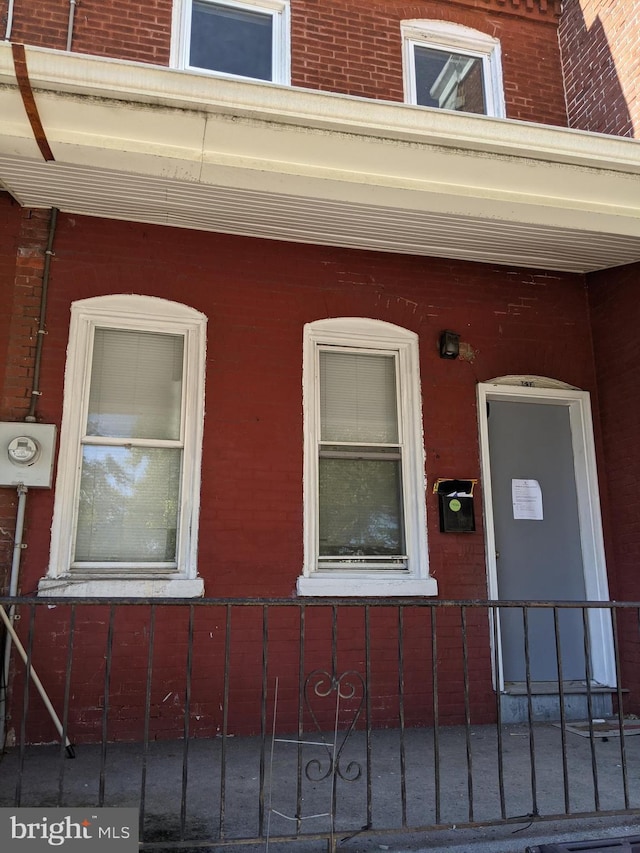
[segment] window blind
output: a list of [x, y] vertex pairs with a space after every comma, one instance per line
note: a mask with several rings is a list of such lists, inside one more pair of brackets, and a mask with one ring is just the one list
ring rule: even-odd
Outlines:
[[394, 355], [362, 354], [358, 353], [320, 350], [320, 385], [321, 441], [326, 442], [351, 442], [366, 444], [397, 444], [398, 432], [395, 361]]
[[180, 440], [180, 432], [184, 337], [177, 335], [99, 328], [95, 332], [87, 424], [87, 435], [117, 438], [138, 438]]

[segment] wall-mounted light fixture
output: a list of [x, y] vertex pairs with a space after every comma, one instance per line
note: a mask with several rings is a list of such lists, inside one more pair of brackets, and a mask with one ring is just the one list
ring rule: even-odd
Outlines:
[[459, 351], [460, 335], [450, 330], [445, 330], [440, 334], [439, 345], [439, 353], [441, 358], [446, 359], [454, 359], [458, 357]]

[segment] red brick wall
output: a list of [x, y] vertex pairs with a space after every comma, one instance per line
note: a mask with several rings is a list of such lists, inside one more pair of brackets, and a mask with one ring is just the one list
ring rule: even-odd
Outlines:
[[31, 399], [33, 357], [39, 319], [41, 287], [46, 243], [49, 229], [50, 210], [21, 209], [6, 193], [0, 193], [0, 230], [3, 236], [2, 249], [7, 251], [0, 252], [0, 281], [7, 300], [2, 303], [9, 308], [4, 311], [0, 326], [0, 352], [8, 369], [4, 381], [0, 403], [0, 420], [19, 420], [25, 417], [28, 411]]
[[565, 70], [568, 114], [571, 126], [586, 130], [622, 136], [636, 137], [640, 136], [640, 4], [633, 2], [621, 2], [617, 0], [566, 0], [560, 27], [560, 36]]
[[[109, 608], [77, 605], [73, 638], [73, 664], [70, 678], [69, 735], [75, 744], [99, 740], [107, 696], [107, 740], [142, 741], [150, 640], [150, 616], [148, 606], [119, 607], [113, 620], [112, 645], [109, 641]], [[227, 655], [227, 615], [224, 605], [194, 606], [189, 713], [185, 713], [189, 646], [189, 608], [166, 606], [156, 611], [149, 707], [150, 739], [180, 738], [187, 717], [191, 736], [212, 737], [224, 731], [224, 662]], [[432, 619], [428, 608], [405, 608], [401, 626], [397, 607], [370, 608], [368, 624], [369, 654], [370, 721], [374, 728], [398, 726], [400, 705], [399, 635], [403, 638], [404, 717], [406, 726], [425, 726], [435, 718], [432, 673]], [[298, 607], [270, 606], [267, 623], [268, 665], [265, 676], [267, 721], [271, 719], [276, 682], [278, 678], [278, 732], [297, 730], [299, 685], [314, 672], [331, 672], [333, 616], [331, 607], [306, 607], [304, 619], [304, 653], [299, 639], [300, 619]], [[264, 612], [261, 606], [233, 607], [229, 623], [228, 733], [243, 734], [259, 732], [262, 709]], [[70, 606], [61, 604], [50, 610], [45, 604], [37, 608], [32, 624], [28, 610], [23, 607], [20, 631], [26, 636], [28, 623], [33, 625], [33, 665], [44, 681], [52, 703], [62, 717]], [[436, 619], [439, 721], [444, 725], [465, 723], [464, 667], [460, 610], [439, 611]], [[496, 713], [488, 656], [488, 618], [485, 610], [466, 614], [470, 715], [474, 725], [489, 722]], [[337, 608], [336, 673], [356, 672], [366, 676], [364, 608]], [[56, 732], [37, 695], [31, 697], [27, 722], [27, 739], [32, 742], [57, 740]], [[324, 730], [334, 727], [335, 695], [325, 700], [310, 693], [312, 709]], [[20, 731], [22, 684], [20, 676], [14, 682], [10, 726]], [[343, 699], [340, 706], [339, 727], [346, 730], [358, 703]], [[305, 708], [304, 731], [314, 731], [314, 722]], [[111, 664], [108, 695], [105, 690], [105, 660]], [[356, 685], [362, 684], [357, 677], [345, 677]], [[298, 676], [303, 653], [302, 678]], [[365, 722], [366, 709], [358, 722]]]
[[[116, 292], [141, 293], [185, 302], [209, 316], [206, 405], [199, 566], [209, 596], [292, 596], [302, 563], [302, 334], [304, 323], [324, 317], [365, 316], [395, 323], [420, 334], [426, 457], [429, 488], [436, 477], [480, 477], [475, 395], [477, 382], [508, 373], [545, 374], [590, 390], [595, 386], [586, 295], [582, 277], [435, 259], [283, 243], [60, 215], [51, 278], [40, 413], [43, 420], [60, 423], [70, 304], [74, 299]], [[460, 536], [439, 534], [436, 498], [427, 489], [430, 560], [442, 598], [487, 598], [480, 495], [476, 496], [477, 533]], [[118, 676], [114, 676], [110, 737], [130, 737], [140, 720], [148, 632], [134, 615], [119, 617], [117, 636]], [[78, 734], [88, 737], [100, 715], [101, 675], [84, 684], [82, 672], [100, 671], [104, 663], [105, 619], [87, 616], [87, 641], [78, 641], [74, 658], [79, 682], [71, 718]], [[234, 731], [255, 730], [260, 680], [260, 613], [254, 614], [250, 627], [240, 616], [233, 664], [243, 673], [232, 697]], [[185, 628], [177, 620], [168, 633], [160, 633], [157, 684], [157, 736], [181, 734], [181, 704], [163, 704], [163, 697], [185, 683]], [[393, 725], [397, 720], [397, 653], [393, 646], [398, 614], [384, 612], [375, 616], [376, 725]], [[32, 594], [47, 567], [53, 495], [49, 490], [30, 493], [21, 589]], [[462, 667], [459, 615], [442, 617], [439, 639], [442, 721], [459, 722], [464, 711], [460, 682]], [[420, 640], [429, 623], [409, 618], [406, 679], [413, 692], [411, 721], [430, 720], [429, 655]], [[490, 720], [496, 705], [491, 686], [487, 619], [483, 615], [472, 618], [473, 721]], [[36, 645], [53, 694], [60, 700], [61, 683], [50, 683], [64, 672], [65, 643], [55, 641], [64, 609], [38, 611], [46, 640]], [[203, 661], [220, 660], [221, 620], [198, 612], [196, 656]], [[443, 328], [458, 330], [468, 348], [467, 359], [441, 361], [436, 347]], [[340, 633], [342, 660], [362, 660], [362, 631], [345, 616]], [[297, 671], [297, 634], [273, 640], [289, 682]], [[210, 704], [204, 683], [198, 732], [211, 733], [220, 723], [220, 693]], [[329, 631], [318, 624], [311, 632], [309, 659], [327, 668]], [[33, 704], [33, 737], [43, 737], [51, 725]], [[220, 672], [209, 668], [207, 678], [219, 680]]]
[[[0, 313], [0, 363], [2, 370], [0, 389], [0, 421], [21, 421], [29, 412], [33, 375], [33, 360], [38, 329], [44, 257], [50, 212], [22, 209], [5, 193], [0, 192], [0, 293], [3, 309]], [[0, 589], [5, 590], [12, 558], [17, 496], [15, 489], [1, 488], [0, 493]]]
[[[640, 263], [589, 275], [589, 291], [605, 462], [609, 487], [610, 512], [608, 521], [611, 529], [609, 561], [612, 575], [612, 597], [624, 601], [640, 601], [640, 496], [637, 489], [640, 476], [640, 445], [638, 441], [638, 426], [640, 422], [640, 363], [638, 353], [636, 329], [640, 323], [640, 306], [638, 302], [638, 281], [640, 274]], [[640, 685], [640, 649], [637, 614], [623, 620], [622, 631], [624, 669], [623, 687], [632, 689], [633, 710], [638, 711], [638, 689]]]
[[292, 5], [292, 76], [295, 85], [340, 92], [368, 97], [403, 101], [403, 91], [400, 21], [410, 19], [432, 19], [449, 21], [473, 28], [500, 39], [501, 43], [506, 106], [509, 118], [561, 125], [566, 125], [566, 112], [563, 93], [556, 18], [549, 5], [546, 14], [538, 14], [539, 7], [527, 15], [523, 4], [492, 3], [479, 8], [475, 2], [443, 2], [436, 0], [400, 4], [393, 2], [371, 4], [363, 0], [336, 0], [330, 4], [308, 1]]
[[[3, 306], [12, 306], [14, 297], [15, 268], [18, 230], [19, 226], [19, 206], [11, 201], [6, 193], [0, 193], [0, 232], [2, 236], [0, 243], [0, 298]], [[12, 539], [16, 507], [16, 494], [1, 488], [0, 493], [0, 586], [4, 593], [12, 557]], [[1, 387], [3, 404], [0, 420], [7, 417], [4, 401], [7, 397], [7, 385], [11, 381], [4, 368], [8, 365], [11, 322], [11, 311], [6, 309], [0, 312], [0, 363], [3, 367]]]
[[[565, 126], [566, 112], [563, 92], [555, 4], [541, 0], [526, 4], [509, 0], [493, 0], [479, 5], [475, 0], [421, 0], [412, 3], [384, 2], [370, 3], [365, 0], [291, 0], [292, 33], [292, 81], [294, 85], [373, 98], [403, 101], [400, 23], [402, 19], [431, 18], [461, 23], [501, 39], [507, 116], [511, 118]], [[77, 9], [72, 47], [74, 51], [165, 65], [169, 63], [171, 24], [171, 0], [82, 0]], [[12, 40], [62, 49], [66, 48], [68, 0], [16, 0]]]
[[[369, 316], [413, 329], [420, 335], [428, 470], [431, 476], [477, 476], [478, 454], [474, 409], [476, 381], [507, 373], [543, 373], [585, 388], [594, 387], [585, 297], [581, 277], [496, 268], [486, 265], [298, 245], [65, 216], [61, 216], [57, 233], [47, 320], [49, 331], [41, 381], [46, 390], [39, 407], [44, 420], [59, 421], [70, 301], [110, 292], [138, 292], [187, 302], [210, 317], [202, 524], [211, 535], [203, 541], [200, 558], [210, 594], [290, 595], [301, 560], [301, 338], [304, 322], [330, 316]], [[437, 547], [434, 565], [446, 595], [472, 596], [484, 589], [484, 572], [478, 579], [470, 565], [468, 577], [458, 568], [453, 585], [440, 562], [446, 555]], [[438, 358], [437, 341], [441, 328], [457, 328], [476, 353], [472, 361], [447, 362]], [[461, 542], [468, 563], [470, 543], [481, 538], [436, 537], [435, 499], [430, 495], [433, 536], [458, 556]], [[477, 565], [482, 565], [482, 544], [472, 549]], [[273, 509], [273, 494], [279, 495], [280, 508]], [[250, 518], [251, 535], [242, 540]]]
[[[15, 292], [16, 256], [17, 252], [20, 209], [7, 193], [0, 193], [0, 232], [3, 236], [0, 246], [0, 295], [3, 305], [12, 306]], [[9, 339], [12, 317], [12, 311], [4, 309], [0, 314], [0, 364], [6, 365], [8, 357]], [[0, 413], [0, 419], [8, 417], [6, 398], [7, 394], [6, 378], [3, 374], [2, 381], [2, 401]]]
[[[169, 62], [172, 0], [81, 0], [76, 6], [73, 30], [72, 51], [165, 65]], [[62, 50], [66, 50], [70, 5], [68, 0], [15, 0], [13, 25], [11, 36], [12, 41], [43, 46]]]

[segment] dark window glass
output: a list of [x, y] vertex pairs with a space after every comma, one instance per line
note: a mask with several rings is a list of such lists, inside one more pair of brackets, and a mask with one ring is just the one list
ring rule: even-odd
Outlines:
[[264, 80], [272, 80], [272, 39], [273, 15], [194, 0], [193, 4], [190, 52], [189, 62], [191, 66]]

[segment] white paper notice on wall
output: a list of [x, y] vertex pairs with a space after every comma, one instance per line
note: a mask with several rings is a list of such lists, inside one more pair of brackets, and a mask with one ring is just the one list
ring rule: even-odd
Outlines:
[[543, 520], [543, 510], [542, 493], [539, 482], [533, 479], [512, 479], [512, 493], [513, 515], [514, 519], [537, 520]]

